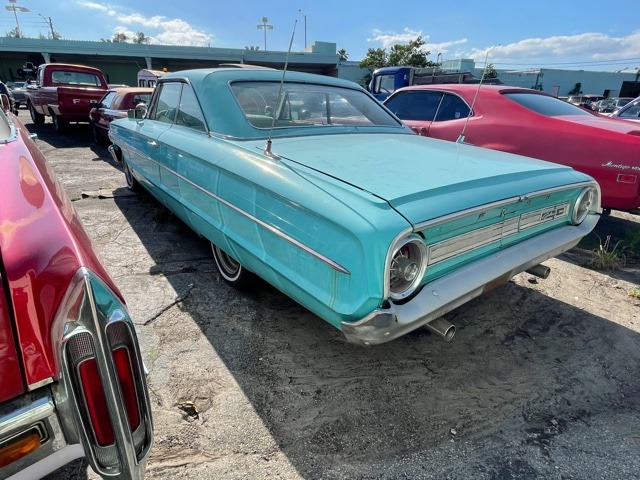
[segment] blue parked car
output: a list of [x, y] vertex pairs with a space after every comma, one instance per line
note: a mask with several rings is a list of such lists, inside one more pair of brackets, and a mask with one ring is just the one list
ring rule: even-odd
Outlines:
[[193, 229], [211, 242], [214, 260], [224, 282], [245, 288], [256, 274], [343, 332], [347, 340], [366, 345], [383, 343], [424, 325], [449, 340], [456, 329], [441, 316], [525, 270], [547, 275], [540, 263], [571, 248], [596, 225], [600, 210], [600, 188], [591, 178], [568, 167], [475, 147], [418, 137], [375, 98], [352, 82], [317, 75], [252, 68], [222, 68], [172, 72], [160, 78], [150, 104], [110, 124], [111, 154], [122, 163], [129, 188], [142, 186]]

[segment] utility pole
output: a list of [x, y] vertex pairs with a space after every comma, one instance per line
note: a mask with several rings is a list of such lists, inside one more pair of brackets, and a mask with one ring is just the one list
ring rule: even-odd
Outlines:
[[56, 35], [54, 31], [53, 25], [51, 17], [46, 17], [43, 15], [39, 13], [38, 13], [48, 24], [50, 28], [51, 32], [52, 39], [57, 39]]
[[267, 30], [269, 30], [273, 29], [273, 25], [268, 25], [268, 18], [266, 17], [262, 17], [262, 24], [258, 24], [257, 27], [259, 29], [263, 29], [264, 31], [264, 47], [265, 53], [267, 50], [267, 40], [266, 42], [267, 34]]

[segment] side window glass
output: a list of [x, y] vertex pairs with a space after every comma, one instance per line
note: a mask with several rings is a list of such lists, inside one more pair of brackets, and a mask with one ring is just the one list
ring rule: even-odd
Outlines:
[[198, 102], [194, 92], [190, 85], [185, 84], [183, 90], [180, 103], [180, 107], [176, 122], [177, 125], [182, 125], [200, 131], [206, 131], [204, 117], [202, 113]]
[[433, 121], [442, 97], [442, 92], [432, 91], [409, 90], [404, 92], [399, 93], [389, 99], [385, 104], [389, 108], [402, 120]]
[[640, 104], [632, 106], [625, 111], [620, 114], [621, 119], [622, 118], [638, 118], [640, 115]]
[[394, 90], [394, 79], [395, 79], [394, 75], [380, 75], [375, 79], [374, 92], [377, 93], [392, 93]]
[[436, 116], [435, 121], [444, 121], [465, 118], [469, 115], [470, 109], [466, 103], [459, 97], [457, 95], [445, 94], [440, 105]]
[[179, 104], [182, 85], [180, 82], [172, 82], [170, 83], [165, 83], [159, 86], [160, 91], [155, 105], [153, 111], [149, 117], [150, 119], [166, 123], [174, 123]]
[[111, 108], [112, 104], [113, 101], [116, 95], [116, 93], [115, 92], [111, 92], [105, 96], [101, 103], [103, 108]]

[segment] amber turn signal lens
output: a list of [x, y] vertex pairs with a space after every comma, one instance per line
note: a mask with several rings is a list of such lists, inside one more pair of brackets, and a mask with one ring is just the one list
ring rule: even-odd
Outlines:
[[0, 467], [3, 467], [12, 463], [27, 455], [38, 448], [40, 445], [40, 437], [36, 432], [23, 437], [19, 437], [6, 446], [0, 449]]

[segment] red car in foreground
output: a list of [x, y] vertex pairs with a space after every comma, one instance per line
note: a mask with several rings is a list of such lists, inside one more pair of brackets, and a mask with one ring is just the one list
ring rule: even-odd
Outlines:
[[143, 366], [135, 330], [122, 297], [96, 256], [75, 210], [29, 133], [15, 116], [0, 109], [0, 255], [0, 478], [40, 478], [79, 457], [86, 456], [93, 469], [105, 478], [142, 478], [153, 436], [151, 413]]
[[509, 86], [448, 84], [444, 85], [406, 87], [397, 91], [385, 101], [385, 105], [417, 133], [421, 135], [451, 141], [461, 140], [474, 145], [523, 155], [570, 166], [593, 177], [600, 185], [602, 193], [602, 207], [606, 210], [614, 209], [627, 211], [640, 208], [640, 125], [607, 118], [575, 106], [542, 92]]

